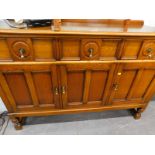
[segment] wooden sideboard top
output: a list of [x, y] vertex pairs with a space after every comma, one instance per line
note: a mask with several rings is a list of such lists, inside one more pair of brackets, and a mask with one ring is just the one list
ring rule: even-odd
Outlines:
[[33, 34], [52, 35], [95, 35], [114, 36], [155, 36], [155, 27], [145, 26], [147, 25], [142, 25], [138, 27], [131, 28], [129, 27], [127, 31], [128, 32], [123, 32], [123, 27], [119, 26], [116, 25], [116, 26], [111, 25], [111, 26], [105, 24], [99, 23], [74, 23], [70, 22], [64, 23], [61, 25], [61, 30], [59, 31], [53, 31], [55, 30], [51, 27], [33, 28], [21, 29], [11, 28], [5, 23], [1, 20], [0, 21], [0, 32], [1, 36], [3, 34]]

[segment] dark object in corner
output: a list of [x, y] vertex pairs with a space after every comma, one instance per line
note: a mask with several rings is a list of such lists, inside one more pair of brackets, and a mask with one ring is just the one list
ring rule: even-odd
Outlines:
[[51, 26], [52, 20], [50, 19], [26, 19], [25, 18], [24, 23], [26, 23], [28, 27], [40, 27]]

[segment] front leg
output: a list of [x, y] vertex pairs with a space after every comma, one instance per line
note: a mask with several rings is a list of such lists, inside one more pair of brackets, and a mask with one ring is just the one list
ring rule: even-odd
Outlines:
[[135, 109], [131, 109], [133, 110], [131, 111], [133, 115], [136, 120], [141, 118], [141, 114], [144, 110], [144, 108], [139, 108]]
[[16, 130], [21, 130], [22, 129], [22, 125], [24, 121], [25, 118], [17, 117], [10, 116], [10, 118], [12, 122], [13, 123]]

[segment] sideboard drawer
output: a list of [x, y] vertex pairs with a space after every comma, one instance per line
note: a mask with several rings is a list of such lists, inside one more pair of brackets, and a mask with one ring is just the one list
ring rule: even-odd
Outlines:
[[11, 55], [12, 55], [13, 60], [18, 61], [32, 61], [33, 59], [33, 49], [31, 41], [31, 39], [27, 38], [8, 38], [7, 40]]
[[155, 40], [150, 40], [134, 39], [127, 39], [123, 41], [122, 48], [123, 46], [121, 53], [121, 59], [129, 60], [138, 59], [155, 59]]
[[55, 61], [56, 59], [57, 48], [56, 48], [54, 39], [50, 38], [16, 38], [10, 37], [12, 38], [0, 38], [0, 61]]
[[117, 59], [117, 53], [119, 53], [119, 48], [121, 41], [121, 39], [111, 39], [103, 38], [99, 39], [89, 38], [84, 39], [72, 38], [62, 38], [64, 39], [60, 39], [59, 49], [60, 51], [60, 60], [64, 60], [68, 61], [73, 60], [109, 60], [113, 60]]

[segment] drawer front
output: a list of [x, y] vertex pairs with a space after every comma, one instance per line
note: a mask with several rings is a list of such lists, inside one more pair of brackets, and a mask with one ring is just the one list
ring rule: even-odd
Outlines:
[[29, 61], [33, 60], [33, 49], [31, 39], [27, 38], [8, 38], [7, 40], [11, 55], [12, 55], [13, 60], [18, 61]]
[[121, 57], [120, 59], [130, 60], [139, 59], [155, 59], [155, 40], [150, 40], [134, 39], [127, 39], [123, 41], [122, 46], [123, 47], [121, 51]]
[[89, 39], [71, 38], [63, 38], [65, 39], [60, 39], [59, 45], [60, 55], [60, 60], [77, 60], [113, 60], [117, 59], [117, 53], [119, 53], [119, 48], [121, 41], [120, 39]]
[[56, 41], [52, 38], [15, 38], [12, 37], [8, 38], [0, 38], [0, 61], [54, 61], [59, 57], [57, 56], [59, 52], [56, 45], [57, 45]]

